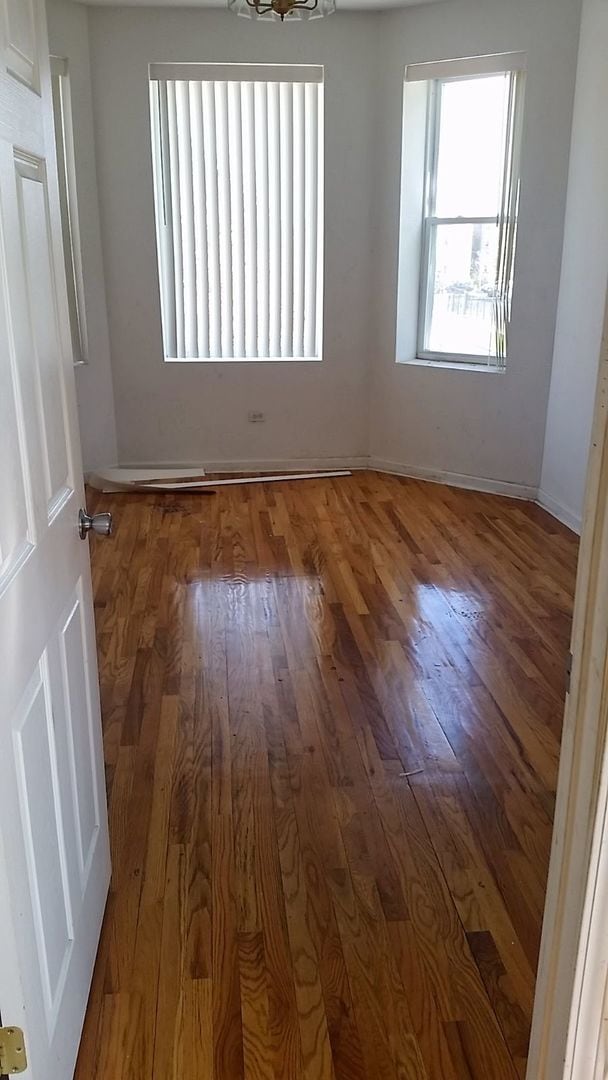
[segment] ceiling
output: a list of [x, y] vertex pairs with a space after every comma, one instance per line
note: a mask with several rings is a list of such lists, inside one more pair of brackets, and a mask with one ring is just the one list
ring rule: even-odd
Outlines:
[[[227, 0], [79, 0], [79, 2], [100, 6], [138, 6], [171, 8], [176, 7], [224, 8]], [[417, 4], [438, 2], [438, 0], [337, 0], [339, 9], [358, 10], [381, 9], [396, 7], [412, 6]]]

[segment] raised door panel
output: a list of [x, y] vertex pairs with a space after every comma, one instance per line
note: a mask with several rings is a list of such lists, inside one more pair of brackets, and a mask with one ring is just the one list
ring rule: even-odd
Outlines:
[[[31, 229], [34, 222], [31, 212], [31, 197], [25, 202], [23, 196], [24, 171], [33, 169], [36, 174], [44, 167], [39, 159], [16, 156], [11, 144], [0, 143], [0, 264], [2, 268], [2, 303], [7, 315], [6, 324], [7, 354], [0, 363], [1, 389], [8, 391], [2, 402], [3, 413], [13, 413], [12, 431], [19, 431], [19, 444], [15, 443], [9, 459], [15, 461], [18, 444], [22, 469], [14, 474], [13, 483], [22, 486], [22, 498], [28, 510], [28, 537], [31, 543], [38, 546], [48, 523], [51, 479], [45, 459], [46, 447], [43, 413], [44, 402], [34, 339], [34, 329], [30, 313], [36, 298], [27, 277], [25, 242], [28, 228], [30, 235], [30, 250], [34, 245], [31, 236]], [[46, 257], [41, 240], [47, 241], [44, 235], [39, 240], [38, 259]], [[5, 431], [5, 440], [12, 437]]]
[[78, 868], [78, 876], [80, 897], [85, 893], [100, 827], [100, 793], [98, 789], [98, 772], [96, 766], [96, 737], [97, 717], [93, 710], [87, 683], [86, 632], [81, 584], [79, 583], [76, 596], [61, 624], [58, 636], [60, 667], [66, 706], [63, 716], [65, 729], [62, 735], [65, 742], [69, 781], [65, 788], [71, 792], [71, 804]]
[[6, 66], [9, 73], [35, 91], [39, 90], [39, 73], [37, 60], [36, 15], [33, 0], [5, 0], [5, 36]]
[[[30, 1002], [36, 1000], [44, 1020], [44, 1031], [30, 1032], [32, 1055], [39, 1069], [46, 1047], [60, 1047], [56, 1057], [73, 1063], [85, 1002], [96, 939], [91, 933], [101, 916], [108, 862], [100, 730], [91, 680], [95, 674], [87, 660], [90, 645], [86, 614], [90, 592], [79, 579], [72, 596], [58, 620], [19, 705], [9, 721], [8, 741], [12, 751], [9, 773], [19, 807], [19, 825], [10, 832], [9, 849], [16, 875], [27, 877], [27, 888], [22, 881], [18, 894], [21, 929], [18, 945], [26, 975], [26, 989]], [[72, 1026], [70, 1033], [62, 1030], [67, 1008]], [[63, 1080], [63, 1073], [58, 1073], [51, 1080]]]
[[31, 338], [37, 407], [38, 434], [42, 452], [47, 520], [51, 520], [72, 490], [71, 472], [66, 434], [68, 429], [63, 397], [61, 347], [58, 325], [57, 300], [52, 253], [45, 164], [37, 159], [18, 155], [15, 159], [15, 172], [17, 199]]
[[72, 911], [67, 873], [67, 865], [54, 728], [54, 703], [52, 699], [47, 655], [41, 659], [12, 725], [14, 765], [21, 817], [21, 839], [26, 861], [31, 901], [31, 915], [36, 943], [48, 1037], [52, 1039], [67, 977], [74, 936]]
[[[18, 383], [14, 346], [6, 303], [6, 290], [2, 288], [0, 298], [0, 460], [2, 464], [0, 471], [0, 563], [0, 595], [4, 592], [16, 572], [33, 549], [34, 537], [33, 521], [28, 502], [27, 452]], [[2, 223], [0, 219], [0, 281], [6, 282], [6, 270], [2, 232]]]

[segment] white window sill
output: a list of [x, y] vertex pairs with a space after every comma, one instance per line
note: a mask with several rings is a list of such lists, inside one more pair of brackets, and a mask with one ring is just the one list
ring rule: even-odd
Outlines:
[[194, 357], [165, 357], [164, 362], [170, 364], [213, 364], [217, 365], [234, 364], [253, 364], [268, 363], [275, 364], [282, 363], [286, 365], [307, 363], [321, 363], [324, 358], [320, 356], [313, 357], [204, 357], [200, 358]]
[[446, 360], [432, 360], [416, 357], [406, 360], [396, 360], [397, 365], [404, 366], [413, 366], [427, 368], [433, 368], [472, 372], [479, 372], [503, 375], [505, 374], [505, 368], [493, 364], [481, 363], [475, 363]]

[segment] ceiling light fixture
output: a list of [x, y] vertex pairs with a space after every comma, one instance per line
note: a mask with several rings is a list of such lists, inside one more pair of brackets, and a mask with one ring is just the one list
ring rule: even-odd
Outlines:
[[236, 14], [248, 18], [258, 17], [265, 20], [278, 19], [282, 22], [319, 18], [332, 14], [336, 8], [336, 0], [228, 0], [228, 8]]

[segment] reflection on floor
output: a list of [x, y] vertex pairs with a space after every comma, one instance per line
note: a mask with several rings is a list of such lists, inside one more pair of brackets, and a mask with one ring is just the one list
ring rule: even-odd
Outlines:
[[574, 536], [533, 505], [369, 472], [342, 478], [223, 489], [216, 495], [91, 495], [89, 509], [111, 509], [118, 527], [113, 541], [92, 541], [114, 875], [77, 1071], [77, 1080], [278, 1080], [499, 1079], [524, 1075], [551, 832], [577, 544]]

